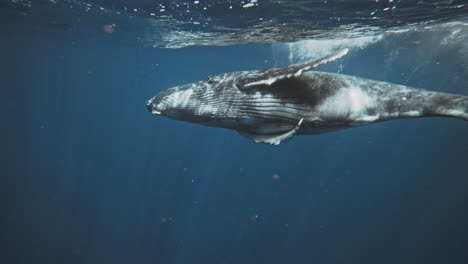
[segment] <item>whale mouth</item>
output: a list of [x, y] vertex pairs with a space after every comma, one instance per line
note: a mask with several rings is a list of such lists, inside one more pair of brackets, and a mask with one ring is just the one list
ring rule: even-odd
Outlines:
[[161, 112], [154, 109], [153, 103], [154, 99], [155, 98], [153, 98], [149, 100], [146, 105], [148, 111], [153, 114], [161, 115]]
[[151, 112], [152, 112], [152, 105], [149, 101], [146, 105], [148, 111]]
[[161, 115], [161, 112], [154, 109], [153, 110], [153, 105], [151, 104], [147, 104], [147, 109], [150, 113], [154, 114]]

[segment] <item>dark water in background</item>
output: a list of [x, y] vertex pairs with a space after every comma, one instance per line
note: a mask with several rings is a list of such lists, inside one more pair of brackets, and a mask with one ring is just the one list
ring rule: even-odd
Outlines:
[[[170, 87], [198, 80], [216, 73], [269, 67], [305, 57], [296, 46], [285, 44], [257, 44], [198, 47], [171, 50], [154, 48], [125, 38], [128, 32], [116, 30], [113, 34], [105, 34], [101, 27], [114, 21], [101, 16], [85, 27], [90, 33], [76, 25], [47, 20], [36, 21], [40, 15], [2, 3], [0, 7], [0, 70], [2, 92], [6, 99], [6, 120], [2, 134], [5, 144], [3, 156], [1, 193], [4, 200], [1, 263], [468, 263], [468, 191], [468, 122], [453, 119], [433, 118], [393, 121], [316, 136], [298, 136], [278, 147], [253, 143], [234, 132], [155, 117], [147, 112], [145, 102], [156, 93]], [[354, 44], [349, 56], [319, 69], [435, 90], [468, 95], [467, 75], [466, 25], [456, 29], [443, 27], [435, 31], [418, 31], [389, 35], [361, 46]], [[352, 45], [348, 42], [331, 41], [337, 45]]]

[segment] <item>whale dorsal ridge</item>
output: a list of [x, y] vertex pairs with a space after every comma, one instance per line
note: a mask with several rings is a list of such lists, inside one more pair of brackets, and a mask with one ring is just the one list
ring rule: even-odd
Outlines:
[[348, 48], [329, 54], [323, 57], [310, 62], [295, 64], [283, 67], [273, 68], [252, 72], [238, 79], [236, 82], [237, 87], [242, 90], [247, 89], [254, 86], [261, 85], [270, 85], [280, 80], [300, 76], [304, 72], [318, 67], [321, 65], [331, 62], [344, 56], [349, 52]]
[[303, 117], [301, 119], [295, 127], [291, 130], [283, 134], [256, 134], [238, 131], [241, 135], [251, 139], [255, 142], [258, 143], [265, 143], [273, 145], [279, 145], [279, 144], [288, 140], [299, 130], [303, 121]]

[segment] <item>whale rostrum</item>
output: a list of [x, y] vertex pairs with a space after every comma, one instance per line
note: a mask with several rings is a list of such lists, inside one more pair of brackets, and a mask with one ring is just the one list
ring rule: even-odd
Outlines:
[[158, 94], [147, 102], [147, 108], [151, 113], [175, 119], [210, 126], [232, 129], [256, 142], [277, 145], [289, 139], [296, 134], [318, 134], [377, 122], [404, 118], [427, 117], [435, 117], [439, 116], [459, 118], [468, 121], [468, 96], [457, 95], [431, 91], [400, 85], [339, 74], [313, 71], [308, 71], [319, 66], [343, 57], [349, 52], [347, 48], [310, 62], [257, 71], [246, 71], [226, 73], [208, 77], [201, 81], [169, 89]]

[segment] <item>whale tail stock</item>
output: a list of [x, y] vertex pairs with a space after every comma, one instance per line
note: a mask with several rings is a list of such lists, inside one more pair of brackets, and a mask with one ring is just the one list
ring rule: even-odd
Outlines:
[[399, 115], [400, 118], [423, 117], [448, 117], [457, 118], [468, 121], [468, 96], [429, 91], [417, 89], [408, 93], [403, 97], [405, 103], [400, 104]]

